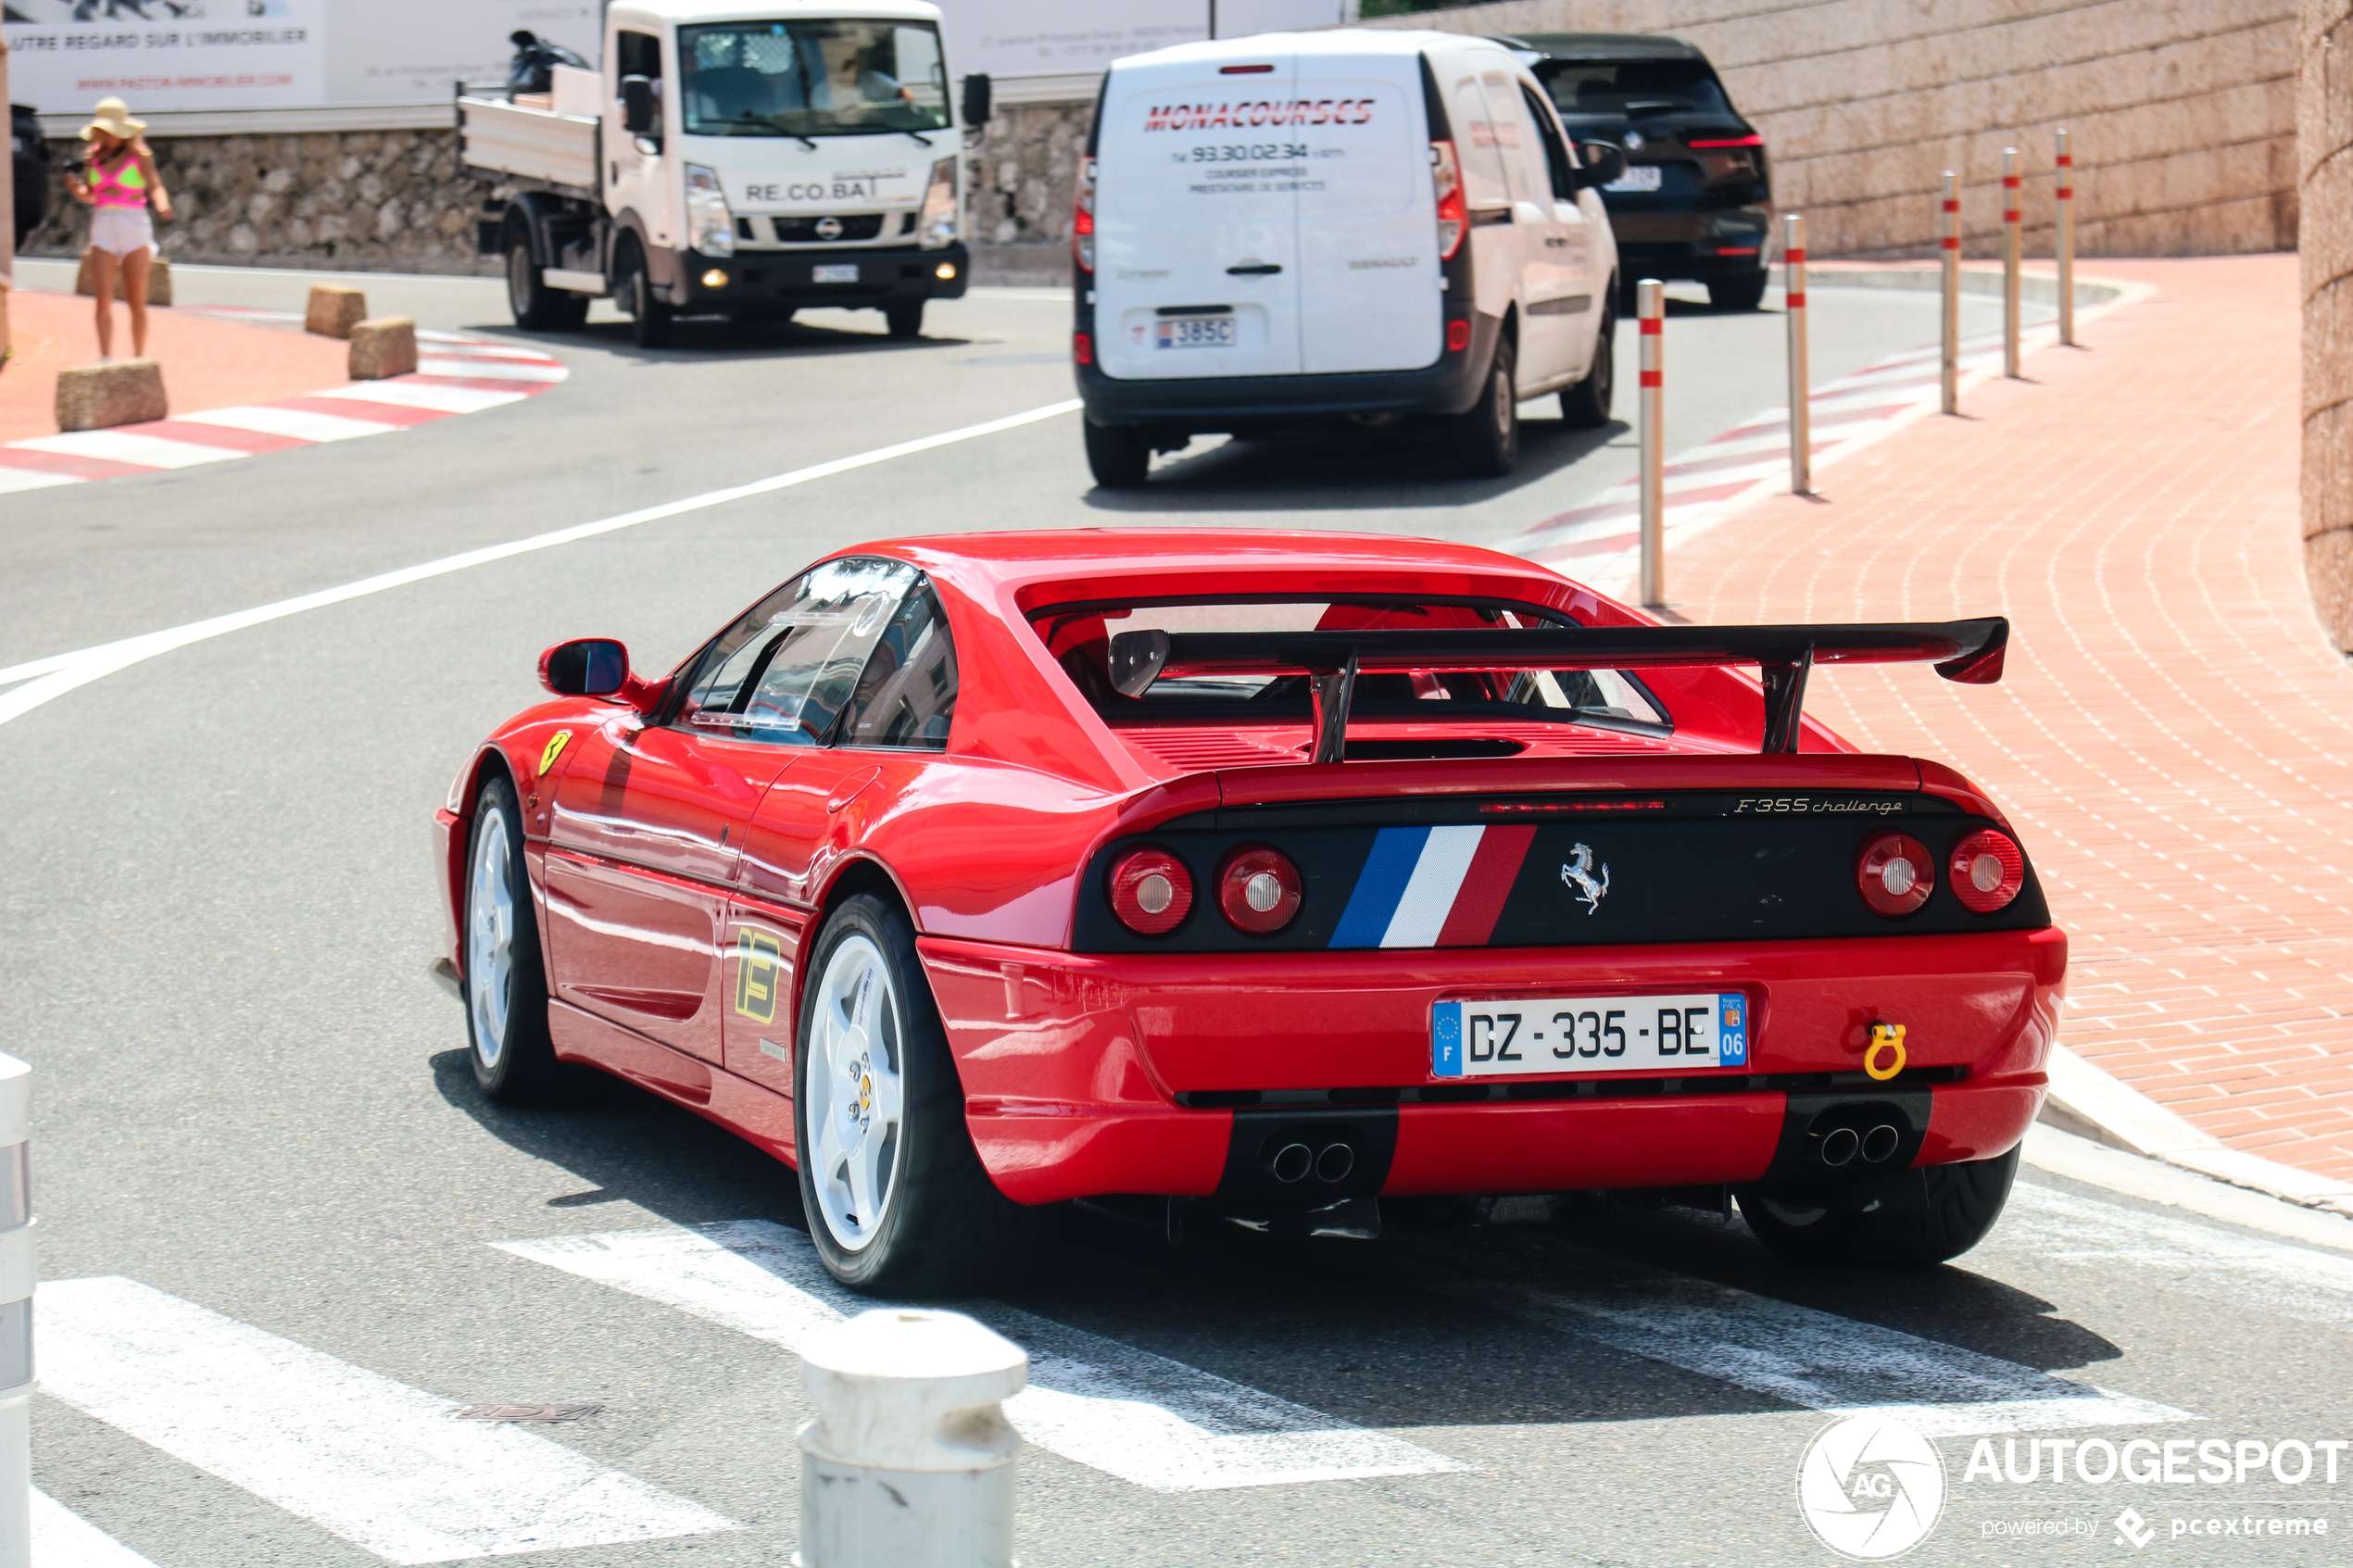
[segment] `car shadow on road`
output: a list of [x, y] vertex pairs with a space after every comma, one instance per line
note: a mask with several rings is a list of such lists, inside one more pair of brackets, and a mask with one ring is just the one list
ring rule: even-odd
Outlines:
[[930, 332], [911, 339], [891, 339], [881, 330], [857, 331], [798, 321], [738, 323], [724, 320], [688, 320], [674, 323], [671, 342], [659, 349], [637, 346], [627, 322], [595, 322], [570, 332], [526, 332], [503, 323], [466, 329], [487, 338], [548, 351], [569, 347], [591, 347], [624, 361], [649, 363], [705, 363], [778, 358], [820, 358], [844, 354], [940, 352], [971, 346], [975, 340]]

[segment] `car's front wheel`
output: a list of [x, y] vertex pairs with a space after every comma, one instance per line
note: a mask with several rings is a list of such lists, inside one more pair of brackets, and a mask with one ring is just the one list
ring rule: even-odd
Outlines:
[[504, 776], [493, 776], [477, 795], [469, 839], [464, 904], [462, 997], [466, 1004], [472, 1069], [478, 1085], [490, 1099], [525, 1104], [545, 1098], [556, 1085], [560, 1071], [548, 1034], [547, 989], [535, 910], [524, 864], [522, 822], [513, 786]]
[[632, 339], [638, 346], [649, 348], [666, 346], [672, 341], [674, 308], [655, 292], [648, 262], [641, 247], [633, 240], [626, 241], [617, 293], [632, 319]]
[[2019, 1147], [1989, 1160], [1918, 1168], [1896, 1173], [1864, 1208], [1853, 1212], [1827, 1210], [1747, 1192], [1739, 1194], [1742, 1212], [1760, 1242], [1783, 1259], [1809, 1266], [1855, 1269], [1920, 1268], [1944, 1262], [1974, 1247], [1988, 1234], [2005, 1207], [2020, 1157]]
[[825, 1268], [846, 1286], [875, 1292], [945, 1293], [978, 1286], [1016, 1259], [1026, 1232], [1026, 1212], [999, 1193], [981, 1165], [966, 1127], [961, 1083], [904, 915], [881, 897], [862, 893], [844, 901], [828, 919], [812, 954], [797, 1040], [795, 1108], [799, 1187], [812, 1235]]

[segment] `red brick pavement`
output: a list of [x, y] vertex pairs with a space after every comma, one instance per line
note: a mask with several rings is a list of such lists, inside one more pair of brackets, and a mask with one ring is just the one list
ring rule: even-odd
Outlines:
[[1917, 667], [1821, 671], [1809, 688], [1809, 707], [1863, 747], [1943, 759], [1989, 786], [2020, 827], [2074, 946], [2066, 1043], [2231, 1146], [2337, 1178], [2353, 1177], [2353, 674], [2322, 637], [2302, 576], [2297, 488], [2300, 320], [2296, 257], [2279, 256], [2082, 264], [2082, 273], [2146, 282], [2157, 294], [2085, 325], [2082, 350], [2053, 348], [2028, 358], [2023, 382], [1994, 382], [1964, 397], [1965, 418], [1925, 420], [1821, 475], [1822, 502], [1776, 496], [1694, 541], [1671, 560], [1670, 589], [1686, 617], [1733, 621], [1931, 619], [2002, 611], [2017, 623], [2005, 684], [1989, 689], [1945, 684]]

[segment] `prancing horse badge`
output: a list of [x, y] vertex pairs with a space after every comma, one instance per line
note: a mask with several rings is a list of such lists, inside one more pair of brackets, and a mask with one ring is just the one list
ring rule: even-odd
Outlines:
[[1594, 874], [1594, 853], [1589, 846], [1579, 842], [1573, 847], [1570, 859], [1561, 867], [1561, 875], [1564, 883], [1575, 889], [1577, 897], [1588, 906], [1589, 914], [1597, 913], [1599, 902], [1609, 891], [1609, 869], [1605, 863], [1599, 867], [1598, 881]]

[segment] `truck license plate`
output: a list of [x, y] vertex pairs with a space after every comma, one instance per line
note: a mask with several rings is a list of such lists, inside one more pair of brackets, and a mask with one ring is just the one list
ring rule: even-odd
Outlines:
[[1604, 1072], [1671, 1073], [1704, 1068], [1748, 1065], [1749, 1013], [1743, 993], [1438, 1002], [1432, 1009], [1432, 1074], [1440, 1078]]
[[1658, 192], [1662, 187], [1662, 170], [1659, 165], [1628, 166], [1619, 178], [1604, 185], [1603, 190], [1613, 192]]
[[812, 276], [813, 283], [856, 283], [860, 274], [858, 264], [819, 264], [812, 267]]
[[1233, 346], [1236, 341], [1236, 320], [1231, 314], [1193, 316], [1161, 320], [1156, 323], [1156, 346], [1160, 349], [1194, 348]]

